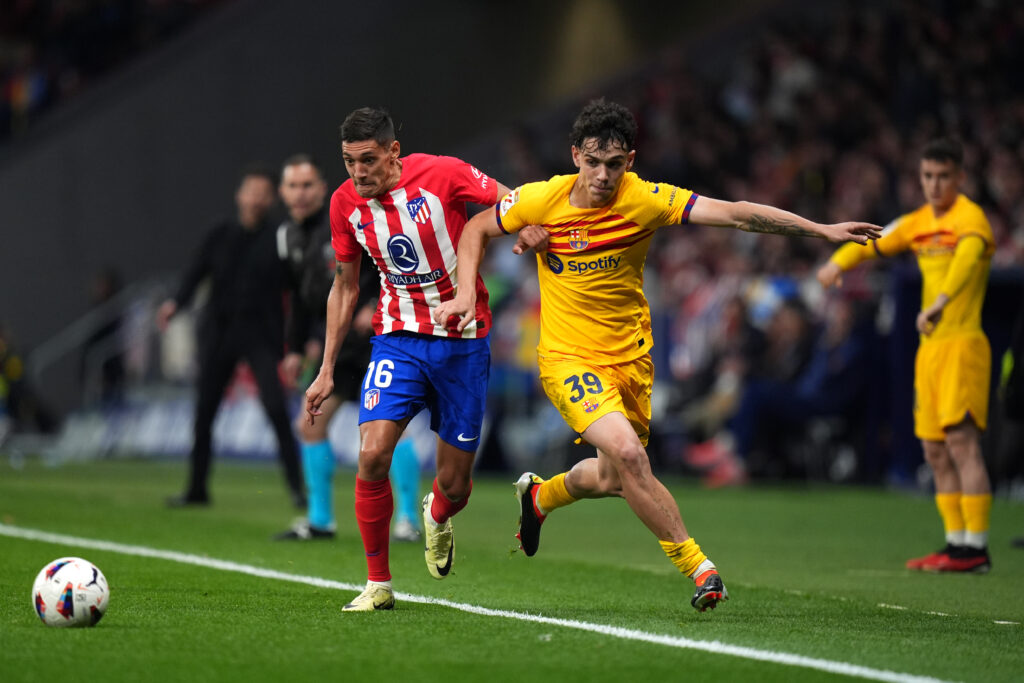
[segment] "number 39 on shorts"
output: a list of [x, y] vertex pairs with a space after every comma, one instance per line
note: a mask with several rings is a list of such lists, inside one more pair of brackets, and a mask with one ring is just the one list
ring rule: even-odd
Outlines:
[[579, 375], [574, 375], [569, 377], [564, 380], [563, 384], [568, 386], [572, 392], [569, 398], [570, 402], [575, 403], [583, 399], [586, 393], [595, 394], [599, 394], [603, 392], [603, 387], [601, 381], [594, 373], [588, 372]]
[[382, 359], [375, 361], [371, 361], [366, 372], [363, 390], [369, 389], [371, 385], [378, 388], [386, 388], [390, 386], [393, 378], [394, 362], [389, 359]]

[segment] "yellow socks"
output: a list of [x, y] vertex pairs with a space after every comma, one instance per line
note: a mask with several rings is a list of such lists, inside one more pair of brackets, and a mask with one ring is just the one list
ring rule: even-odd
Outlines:
[[680, 544], [668, 541], [658, 541], [662, 548], [672, 563], [684, 574], [689, 577], [693, 577], [699, 570], [705, 571], [709, 569], [714, 569], [714, 565], [708, 559], [694, 539], [690, 538]]
[[992, 503], [992, 494], [961, 495], [960, 504], [966, 531], [964, 541], [965, 545], [976, 548], [986, 548], [990, 522], [990, 515]]
[[935, 500], [939, 513], [943, 521], [947, 543], [954, 545], [964, 545], [965, 523], [961, 503], [961, 492], [953, 493], [935, 493]]
[[541, 515], [546, 515], [555, 509], [569, 505], [577, 500], [569, 494], [564, 481], [567, 473], [561, 473], [549, 479], [539, 486], [536, 494], [535, 505]]

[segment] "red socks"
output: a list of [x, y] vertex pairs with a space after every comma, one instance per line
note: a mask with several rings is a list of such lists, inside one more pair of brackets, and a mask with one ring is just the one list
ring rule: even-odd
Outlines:
[[389, 581], [391, 577], [389, 566], [389, 532], [394, 506], [391, 484], [388, 479], [377, 481], [364, 481], [357, 476], [355, 486], [355, 514], [364, 546], [368, 569], [368, 580], [378, 582]]
[[472, 481], [470, 481], [469, 490], [464, 498], [459, 501], [454, 502], [449, 500], [439, 489], [436, 478], [433, 480], [433, 492], [434, 496], [430, 512], [434, 520], [439, 524], [443, 524], [467, 505], [472, 489]]

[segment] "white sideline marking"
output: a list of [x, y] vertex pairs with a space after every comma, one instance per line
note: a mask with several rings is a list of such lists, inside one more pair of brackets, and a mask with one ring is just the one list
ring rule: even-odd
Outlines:
[[[889, 683], [950, 683], [937, 678], [908, 674], [793, 654], [733, 645], [716, 641], [703, 641], [606, 625], [489, 608], [425, 596], [396, 592], [396, 598], [409, 602], [442, 606], [477, 615], [492, 616], [586, 631], [617, 638], [644, 642], [682, 649], [698, 650], [706, 652], [811, 669], [837, 674]], [[226, 571], [338, 590], [362, 590], [363, 585], [335, 581], [317, 577], [293, 574], [190, 554], [101, 540], [83, 538], [0, 524], [0, 534], [29, 540], [94, 549], [128, 555], [153, 558]]]

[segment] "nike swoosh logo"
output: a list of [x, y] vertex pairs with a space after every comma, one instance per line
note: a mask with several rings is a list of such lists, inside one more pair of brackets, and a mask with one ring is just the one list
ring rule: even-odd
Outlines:
[[449, 551], [445, 565], [435, 565], [438, 573], [443, 577], [448, 575], [452, 566], [454, 543], [450, 546]]
[[374, 224], [374, 220], [370, 221], [365, 223], [360, 223], [356, 226], [359, 230], [363, 230], [368, 227]]
[[652, 194], [656, 194], [660, 191], [660, 187], [658, 186], [656, 186], [651, 190]]
[[478, 437], [477, 436], [465, 438], [461, 432], [457, 437], [457, 439], [461, 442], [470, 442], [478, 439]]

